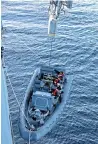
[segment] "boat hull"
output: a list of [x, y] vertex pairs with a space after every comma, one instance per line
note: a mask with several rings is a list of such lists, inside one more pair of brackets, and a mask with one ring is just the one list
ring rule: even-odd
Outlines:
[[28, 86], [26, 94], [23, 102], [21, 107], [19, 119], [19, 125], [20, 133], [23, 139], [27, 140], [28, 142], [30, 137], [30, 141], [35, 141], [39, 140], [39, 139], [47, 134], [53, 127], [56, 123], [58, 119], [59, 119], [64, 107], [66, 104], [68, 97], [69, 99], [69, 94], [72, 82], [72, 76], [67, 76], [67, 82], [64, 88], [64, 91], [61, 103], [56, 107], [55, 112], [53, 112], [49, 119], [45, 122], [45, 124], [37, 129], [37, 131], [32, 131], [28, 130], [25, 126], [25, 122], [26, 122], [24, 114], [26, 109], [27, 109], [29, 99], [31, 98], [28, 96], [32, 88], [32, 84], [34, 83], [34, 80], [36, 76], [40, 71], [40, 70], [41, 69], [37, 68], [34, 73], [31, 79], [29, 86]]

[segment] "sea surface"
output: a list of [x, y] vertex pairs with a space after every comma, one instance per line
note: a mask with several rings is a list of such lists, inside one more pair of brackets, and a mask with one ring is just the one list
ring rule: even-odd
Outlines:
[[[59, 66], [66, 69], [67, 74], [73, 75], [73, 81], [68, 102], [65, 106], [62, 114], [54, 128], [46, 135], [38, 141], [31, 144], [98, 144], [98, 0], [78, 0], [73, 2], [73, 7], [65, 16], [62, 12], [59, 18], [57, 26], [57, 34], [53, 43], [52, 49], [51, 66]], [[49, 3], [44, 1], [2, 1], [2, 21], [4, 28], [4, 32], [2, 40], [2, 43], [5, 48], [4, 54], [6, 67], [14, 90], [20, 104], [23, 100], [25, 95], [26, 90], [36, 65], [40, 64], [47, 65], [49, 64], [49, 58], [51, 45], [51, 41], [47, 34], [48, 20], [48, 11]], [[19, 108], [17, 102], [15, 98], [8, 80], [7, 81], [8, 90], [9, 98], [9, 104], [12, 124], [13, 136], [15, 144], [26, 144], [26, 141], [23, 140], [20, 135], [18, 126], [19, 114]]]

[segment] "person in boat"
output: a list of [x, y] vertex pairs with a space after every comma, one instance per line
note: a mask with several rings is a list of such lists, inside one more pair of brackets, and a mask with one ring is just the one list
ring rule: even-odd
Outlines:
[[57, 88], [60, 90], [64, 89], [63, 88], [63, 84], [61, 83], [57, 83]]
[[51, 92], [53, 96], [59, 96], [59, 92], [58, 88], [54, 88], [56, 89], [52, 89]]
[[48, 75], [47, 73], [44, 77], [45, 80], [52, 81], [53, 80], [53, 76], [52, 75], [48, 73]]
[[56, 87], [58, 83], [65, 83], [66, 81], [67, 80], [62, 78], [64, 78], [64, 73], [62, 72], [58, 72], [57, 70], [57, 75], [58, 73], [57, 78], [54, 78], [53, 82], [55, 86], [56, 84]]
[[66, 76], [64, 79], [64, 74], [65, 73], [61, 72], [58, 74], [59, 80], [60, 78], [61, 83], [66, 83], [67, 81]]
[[64, 74], [65, 73], [61, 72], [58, 74], [58, 77], [62, 80], [63, 80]]
[[53, 95], [56, 96], [60, 96], [62, 92], [62, 84], [61, 83], [57, 83], [56, 86], [54, 85], [51, 86], [51, 90]]
[[60, 77], [56, 78], [53, 80], [53, 83], [56, 87], [59, 82], [60, 84], [60, 78], [58, 78]]
[[62, 87], [60, 83], [57, 83], [57, 87], [60, 91], [62, 88]]
[[57, 84], [57, 88], [59, 91], [59, 92], [60, 97], [63, 92], [63, 88], [61, 84], [59, 83]]
[[63, 89], [62, 91], [60, 84], [57, 88], [52, 90], [52, 95], [56, 97], [55, 98], [59, 97], [59, 102], [61, 102], [62, 98]]
[[59, 72], [58, 77], [59, 78], [61, 79], [59, 80], [63, 80], [64, 74], [64, 72]]
[[44, 123], [44, 120], [47, 115], [48, 117], [49, 111], [48, 111], [44, 114], [38, 109], [36, 109], [33, 113], [33, 118], [32, 116], [33, 120], [34, 120], [40, 124], [41, 125], [45, 124]]
[[61, 80], [64, 76], [64, 72], [63, 71], [53, 70], [56, 72], [57, 76], [61, 78]]

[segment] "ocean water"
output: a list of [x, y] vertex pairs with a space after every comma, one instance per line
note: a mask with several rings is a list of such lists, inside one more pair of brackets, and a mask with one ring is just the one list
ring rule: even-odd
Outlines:
[[[98, 0], [87, 0], [83, 1], [74, 1], [72, 10], [64, 16], [63, 12], [60, 16], [57, 27], [57, 33], [54, 43], [53, 41], [51, 64], [53, 66], [60, 66], [66, 69], [66, 73], [70, 74], [74, 76], [72, 87], [70, 93], [70, 97], [66, 105], [62, 114], [54, 128], [44, 137], [40, 140], [31, 144], [39, 144], [98, 144]], [[20, 103], [23, 101], [26, 90], [36, 65], [41, 64], [48, 65], [49, 63], [50, 46], [51, 46], [50, 40], [47, 35], [48, 15], [48, 8], [49, 4], [48, 2], [40, 1], [36, 2], [34, 1], [2, 1], [2, 18], [4, 29], [3, 39], [2, 42], [5, 48], [4, 54], [7, 70], [15, 92]], [[9, 99], [9, 103], [12, 125], [13, 132], [13, 136], [15, 144], [26, 144], [26, 141], [23, 140], [20, 135], [18, 125], [19, 112], [19, 108], [15, 99], [10, 85], [7, 80]]]

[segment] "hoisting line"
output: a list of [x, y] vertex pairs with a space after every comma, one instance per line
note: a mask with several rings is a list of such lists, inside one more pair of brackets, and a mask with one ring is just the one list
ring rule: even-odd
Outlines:
[[30, 144], [30, 140], [31, 134], [31, 129], [29, 132], [29, 144]]
[[50, 51], [49, 62], [49, 67], [50, 65], [51, 59], [52, 47], [52, 40], [51, 42], [51, 46]]
[[51, 63], [52, 50], [53, 40], [53, 39], [51, 41], [50, 49], [49, 62], [49, 67]]
[[6, 71], [6, 76], [7, 76], [12, 90], [15, 98], [18, 104], [18, 105], [24, 116], [30, 127], [30, 124], [26, 117], [24, 113], [21, 109], [21, 107], [17, 97], [13, 88], [10, 78], [9, 78], [7, 70]]

